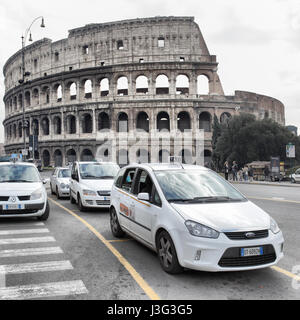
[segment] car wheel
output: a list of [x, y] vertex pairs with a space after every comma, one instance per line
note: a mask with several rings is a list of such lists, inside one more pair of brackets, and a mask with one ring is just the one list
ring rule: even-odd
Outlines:
[[157, 241], [157, 247], [158, 255], [161, 266], [165, 272], [172, 274], [177, 274], [183, 272], [183, 267], [179, 264], [175, 246], [170, 236], [166, 231], [162, 231], [158, 236]]
[[293, 177], [291, 180], [292, 183], [296, 183], [296, 181]]
[[121, 238], [125, 236], [125, 232], [122, 229], [119, 223], [118, 219], [117, 214], [114, 208], [112, 208], [110, 212], [110, 220], [111, 230], [114, 236], [118, 238]]
[[61, 199], [60, 195], [59, 194], [58, 188], [56, 186], [56, 193], [57, 199]]
[[86, 207], [83, 206], [80, 195], [78, 193], [78, 202], [79, 210], [82, 212], [86, 211]]
[[38, 220], [42, 221], [46, 221], [49, 217], [50, 210], [49, 203], [47, 200], [46, 209], [43, 215], [39, 217], [38, 216]]
[[52, 196], [53, 195], [55, 194], [52, 187], [52, 184], [50, 182], [50, 188]]

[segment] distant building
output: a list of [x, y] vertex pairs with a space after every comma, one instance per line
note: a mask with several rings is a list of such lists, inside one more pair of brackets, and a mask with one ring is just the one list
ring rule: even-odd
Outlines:
[[0, 156], [6, 155], [5, 154], [4, 144], [2, 143], [0, 143]]
[[290, 126], [285, 127], [290, 131], [296, 136], [298, 136], [298, 128], [295, 126], [290, 125]]

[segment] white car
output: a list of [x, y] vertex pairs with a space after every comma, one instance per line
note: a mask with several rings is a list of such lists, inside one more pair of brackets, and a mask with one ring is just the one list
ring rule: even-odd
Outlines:
[[17, 162], [13, 163], [7, 162], [9, 163], [0, 163], [0, 218], [36, 217], [40, 220], [47, 220], [49, 216], [49, 207], [46, 190], [44, 185], [47, 181], [42, 181], [38, 170], [34, 164]]
[[184, 268], [207, 271], [234, 271], [255, 269], [268, 267], [278, 263], [283, 256], [283, 250], [284, 238], [276, 222], [265, 212], [247, 199], [229, 183], [214, 172], [204, 167], [178, 164], [143, 164], [131, 165], [121, 169], [112, 188], [110, 213], [111, 229], [114, 237], [122, 237], [127, 233], [150, 248], [157, 252], [162, 268], [169, 273], [180, 273]]
[[69, 197], [70, 195], [70, 184], [71, 172], [70, 168], [55, 168], [50, 178], [50, 184], [51, 194], [55, 193], [58, 199], [62, 197]]
[[72, 167], [70, 185], [70, 199], [71, 203], [77, 203], [79, 207], [80, 211], [84, 211], [88, 208], [110, 208], [110, 200], [111, 190], [115, 177], [120, 169], [118, 165], [114, 163], [102, 162], [74, 162]]
[[294, 172], [294, 173], [290, 175], [291, 181], [293, 183], [295, 183], [300, 182], [300, 168], [298, 169]]

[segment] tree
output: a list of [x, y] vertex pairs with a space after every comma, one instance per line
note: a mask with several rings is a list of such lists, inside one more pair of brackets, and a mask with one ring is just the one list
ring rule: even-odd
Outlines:
[[213, 123], [212, 130], [213, 128], [212, 143], [212, 151], [213, 149], [212, 158], [212, 163], [215, 169], [219, 170], [220, 168], [220, 160], [219, 155], [215, 152], [216, 148], [217, 142], [222, 133], [222, 124], [220, 124], [220, 123], [217, 116], [215, 114], [214, 116]]
[[243, 166], [247, 163], [258, 160], [259, 161], [269, 161], [271, 156], [279, 156], [282, 161], [286, 161], [286, 144], [291, 143], [296, 145], [296, 157], [297, 161], [300, 161], [300, 139], [294, 135], [284, 127], [270, 119], [256, 120], [255, 116], [250, 114], [242, 113], [241, 115], [235, 116], [229, 121], [227, 125], [222, 126], [222, 131], [217, 141], [214, 151], [215, 155], [213, 156], [219, 159], [220, 163], [224, 163], [227, 159], [230, 163], [235, 160], [238, 164]]

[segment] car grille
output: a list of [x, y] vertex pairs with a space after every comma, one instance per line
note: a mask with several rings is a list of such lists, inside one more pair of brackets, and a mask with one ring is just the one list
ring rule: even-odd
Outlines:
[[96, 201], [97, 205], [110, 205], [110, 200], [98, 200]]
[[29, 201], [31, 197], [32, 196], [18, 196], [19, 201]]
[[[249, 240], [267, 238], [269, 235], [269, 230], [259, 230], [261, 231], [256, 231], [238, 232], [230, 232], [224, 234], [230, 239], [233, 240]], [[245, 235], [250, 232], [255, 234], [255, 236], [251, 238], [249, 238]]]
[[107, 197], [111, 196], [111, 191], [98, 191], [98, 195], [101, 196], [107, 196]]
[[9, 197], [5, 196], [0, 196], [0, 201], [8, 201], [9, 199]]
[[265, 245], [264, 247], [263, 245], [263, 250], [264, 254], [260, 256], [241, 257], [240, 254], [242, 248], [231, 248], [227, 250], [226, 251], [221, 259], [218, 263], [220, 267], [244, 267], [257, 266], [272, 263], [276, 260], [276, 254], [274, 249], [272, 245]]

